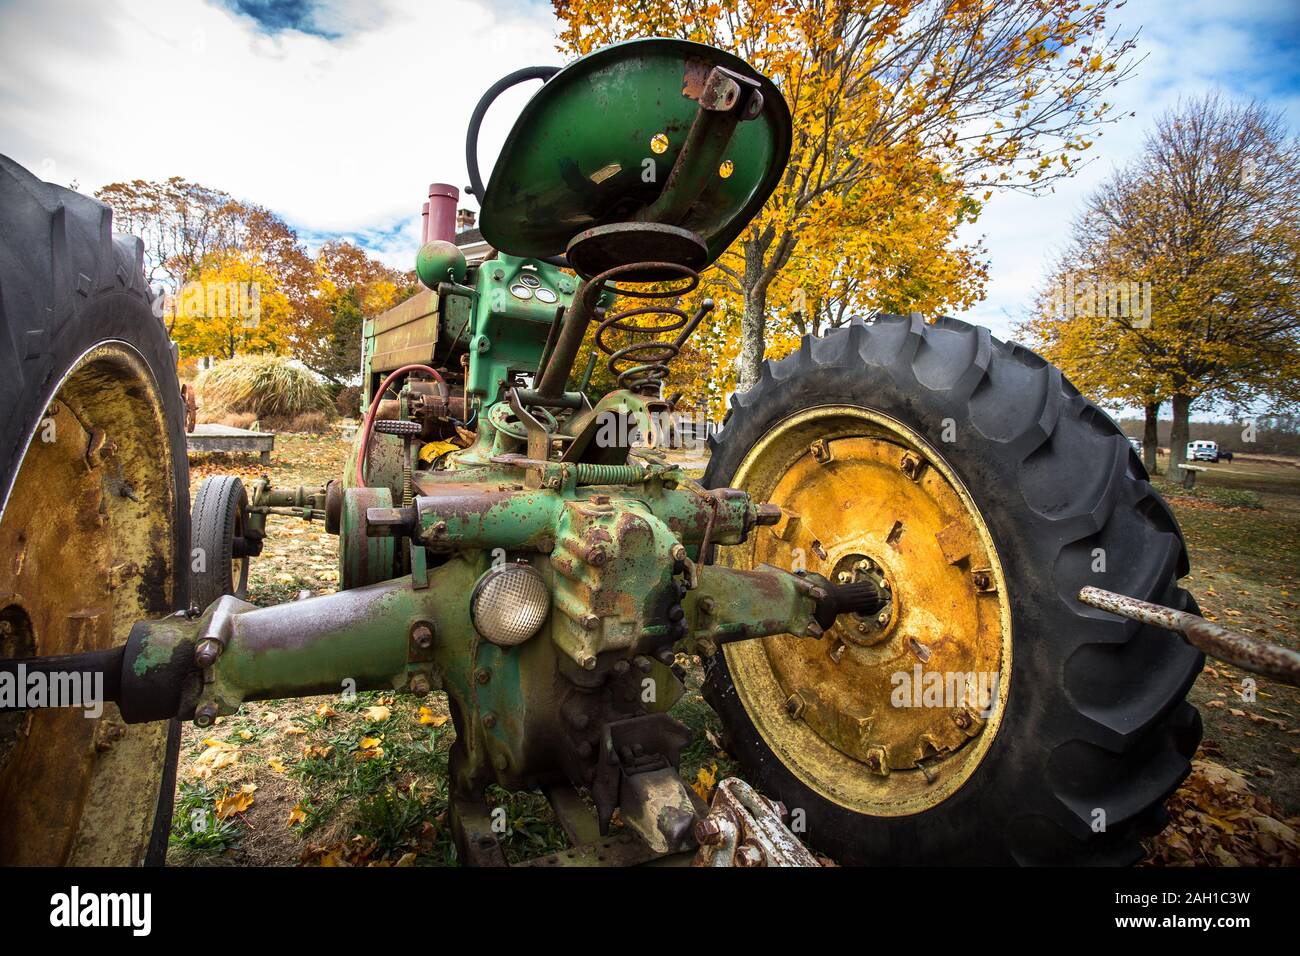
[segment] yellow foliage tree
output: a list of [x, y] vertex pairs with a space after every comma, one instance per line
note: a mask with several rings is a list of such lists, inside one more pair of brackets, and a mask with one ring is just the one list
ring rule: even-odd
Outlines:
[[[953, 248], [954, 230], [997, 188], [1035, 189], [1073, 171], [1077, 155], [1107, 116], [1100, 94], [1123, 77], [1130, 44], [1106, 33], [1107, 1], [1084, 5], [1072, 0], [1008, 0], [996, 4], [960, 0], [671, 0], [629, 4], [619, 0], [554, 0], [563, 51], [577, 54], [637, 36], [672, 36], [726, 48], [776, 81], [791, 107], [795, 135], [786, 174], [765, 208], [724, 255], [699, 291], [725, 303], [692, 350], [719, 348], [706, 364], [744, 389], [756, 380], [771, 331], [777, 351], [788, 347], [797, 334], [845, 321], [850, 314], [884, 310], [936, 312], [967, 306], [982, 294], [983, 270], [978, 247]], [[727, 387], [713, 379], [709, 390], [715, 397]]]
[[1300, 141], [1286, 134], [1280, 117], [1255, 104], [1229, 105], [1212, 96], [1191, 102], [1159, 119], [1138, 160], [1118, 171], [1090, 198], [1083, 216], [1075, 223], [1073, 239], [1039, 299], [1036, 315], [1021, 330], [1085, 392], [1147, 407], [1146, 447], [1148, 468], [1155, 466], [1155, 412], [1166, 400], [1172, 405], [1171, 469], [1183, 462], [1191, 409], [1197, 403], [1245, 407], [1262, 397], [1284, 406], [1297, 402], [1300, 350]]
[[295, 313], [287, 297], [266, 265], [257, 263], [247, 254], [228, 248], [203, 259], [196, 267], [194, 278], [182, 285], [178, 291], [165, 297], [163, 319], [171, 326], [173, 338], [178, 344], [181, 357], [211, 357], [230, 358], [248, 352], [279, 352], [286, 349]]

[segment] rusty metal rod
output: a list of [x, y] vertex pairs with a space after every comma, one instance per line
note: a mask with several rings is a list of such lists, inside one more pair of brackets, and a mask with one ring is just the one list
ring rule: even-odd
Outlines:
[[1300, 652], [1258, 638], [1236, 633], [1195, 614], [1151, 603], [1088, 585], [1080, 590], [1077, 598], [1084, 604], [1128, 618], [1183, 634], [1192, 645], [1218, 659], [1246, 670], [1292, 686], [1300, 686]]

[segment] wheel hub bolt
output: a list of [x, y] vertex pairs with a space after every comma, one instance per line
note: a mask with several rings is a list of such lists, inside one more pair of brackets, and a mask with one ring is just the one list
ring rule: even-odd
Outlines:
[[221, 655], [222, 649], [221, 643], [212, 639], [203, 639], [197, 646], [195, 652], [195, 662], [198, 667], [205, 668], [213, 666]]

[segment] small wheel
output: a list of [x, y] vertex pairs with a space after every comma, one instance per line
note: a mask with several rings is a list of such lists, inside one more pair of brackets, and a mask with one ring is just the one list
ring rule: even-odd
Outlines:
[[1188, 565], [1178, 526], [1119, 427], [1041, 358], [967, 323], [887, 317], [804, 341], [795, 355], [764, 366], [759, 383], [735, 399], [703, 479], [706, 487], [737, 487], [782, 507], [782, 522], [759, 529], [745, 546], [719, 550], [718, 562], [745, 569], [763, 564], [817, 573], [837, 582], [871, 578], [890, 598], [875, 616], [842, 615], [821, 640], [784, 636], [728, 644], [708, 662], [705, 695], [717, 710], [751, 782], [806, 817], [806, 840], [844, 864], [1130, 863], [1141, 856], [1140, 839], [1164, 824], [1163, 802], [1186, 775], [1201, 732], [1197, 712], [1184, 699], [1204, 656], [1175, 635], [1096, 611], [1076, 600], [1080, 586], [1091, 584], [1178, 608], [1195, 609], [1191, 597], [1176, 584]]
[[223, 595], [230, 594], [242, 599], [246, 599], [250, 559], [239, 551], [237, 542], [243, 542], [248, 510], [248, 498], [240, 478], [233, 476], [213, 476], [204, 480], [195, 499], [192, 511], [191, 602], [202, 611]]

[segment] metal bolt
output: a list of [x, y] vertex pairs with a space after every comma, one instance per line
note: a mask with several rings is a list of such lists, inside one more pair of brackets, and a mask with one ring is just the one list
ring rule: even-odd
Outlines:
[[764, 865], [765, 860], [762, 850], [752, 843], [747, 842], [740, 845], [735, 851], [735, 864], [739, 867], [759, 867]]
[[888, 624], [891, 618], [891, 610], [887, 607], [879, 612], [876, 618], [878, 624], [883, 627]]
[[583, 617], [581, 622], [582, 626], [585, 630], [594, 630], [600, 625], [600, 618], [595, 615], [589, 614]]
[[799, 693], [793, 693], [785, 700], [785, 710], [788, 715], [793, 718], [799, 718], [802, 714], [805, 707], [805, 702]]
[[680, 543], [675, 543], [670, 550], [670, 555], [674, 561], [682, 561], [686, 559], [687, 555], [686, 548]]
[[598, 494], [592, 496], [590, 500], [593, 504], [600, 505], [608, 505], [610, 502], [610, 496], [605, 494]]
[[818, 602], [825, 600], [827, 596], [827, 591], [823, 588], [819, 586], [813, 586], [808, 592], [809, 597]]
[[613, 666], [613, 672], [618, 676], [625, 676], [630, 670], [630, 664], [625, 658], [616, 662]]
[[485, 728], [491, 729], [496, 725], [497, 719], [494, 713], [488, 712], [483, 715], [482, 721]]
[[408, 683], [408, 691], [415, 696], [420, 697], [427, 695], [430, 690], [430, 685], [427, 676], [423, 674], [415, 674], [410, 679]]
[[853, 581], [853, 575], [849, 572], [839, 572], [837, 575], [837, 581], [840, 583], [849, 583]]
[[608, 559], [608, 555], [604, 547], [600, 545], [595, 545], [588, 550], [586, 554], [586, 562], [597, 567], [604, 565]]
[[439, 521], [434, 524], [432, 528], [432, 533], [435, 535], [442, 535], [446, 533], [447, 529], [447, 523], [444, 521]]
[[809, 446], [812, 455], [815, 461], [821, 464], [828, 463], [831, 459], [831, 453], [829, 447], [824, 439], [818, 439]]
[[963, 710], [957, 710], [952, 713], [952, 718], [956, 726], [960, 729], [966, 729], [971, 725], [970, 715]]
[[422, 623], [418, 623], [411, 629], [411, 639], [414, 644], [422, 649], [428, 649], [432, 646], [434, 638], [433, 632], [427, 624]]
[[489, 682], [491, 675], [490, 671], [486, 668], [481, 667], [476, 669], [474, 675], [476, 682], [481, 685], [486, 684]]
[[199, 727], [203, 728], [213, 725], [218, 713], [218, 708], [215, 703], [209, 702], [200, 707], [197, 711], [195, 717], [195, 724]]
[[864, 762], [867, 768], [872, 772], [881, 775], [888, 775], [890, 769], [887, 762], [887, 756], [884, 747], [879, 745], [869, 748]]
[[581, 666], [586, 670], [594, 670], [597, 663], [596, 657], [591, 655], [585, 655], [579, 659], [580, 666]]
[[713, 614], [716, 607], [715, 601], [711, 598], [704, 598], [698, 603], [697, 607], [703, 614], [708, 615]]
[[643, 673], [649, 673], [653, 667], [653, 663], [648, 657], [642, 656], [637, 656], [634, 661], [635, 666]]
[[842, 642], [838, 642], [833, 646], [829, 652], [829, 656], [833, 663], [839, 664], [845, 653], [847, 646]]
[[222, 644], [214, 639], [205, 639], [200, 641], [195, 650], [195, 665], [201, 668], [206, 668], [214, 665], [222, 652]]
[[975, 588], [980, 591], [986, 591], [991, 589], [991, 579], [988, 571], [975, 571], [972, 576], [972, 580]]
[[722, 841], [723, 835], [721, 825], [716, 818], [710, 815], [697, 822], [694, 832], [696, 840], [699, 844], [707, 846], [716, 845]]
[[820, 638], [824, 633], [823, 628], [815, 621], [810, 621], [805, 628], [804, 635], [809, 637]]

